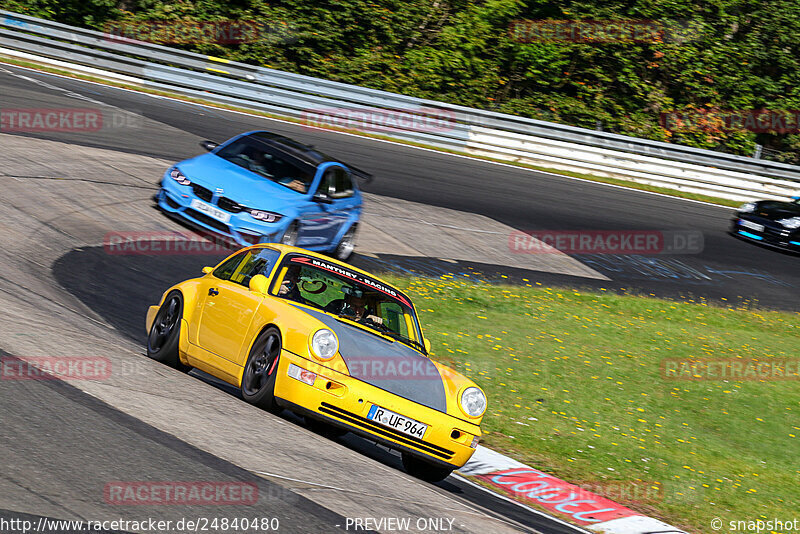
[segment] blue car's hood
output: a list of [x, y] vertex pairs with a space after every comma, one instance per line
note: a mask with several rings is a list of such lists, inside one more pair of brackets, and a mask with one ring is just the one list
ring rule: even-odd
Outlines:
[[266, 178], [244, 169], [213, 154], [205, 154], [181, 162], [176, 165], [188, 179], [213, 191], [219, 188], [223, 189], [222, 195], [248, 207], [281, 213], [288, 206], [296, 205], [304, 200], [304, 195], [289, 189]]
[[447, 408], [444, 384], [438, 370], [431, 360], [401, 342], [392, 342], [353, 326], [339, 321], [334, 317], [319, 311], [300, 308], [305, 312], [320, 320], [337, 335], [340, 344], [339, 351], [347, 366], [350, 375], [379, 388], [433, 409], [446, 413]]

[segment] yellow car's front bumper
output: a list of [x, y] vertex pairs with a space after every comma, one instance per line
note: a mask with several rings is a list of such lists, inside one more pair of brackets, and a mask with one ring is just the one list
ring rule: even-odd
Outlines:
[[[278, 403], [290, 410], [319, 419], [381, 443], [391, 448], [414, 455], [439, 466], [456, 469], [462, 467], [472, 455], [481, 433], [479, 425], [465, 421], [411, 401], [287, 351], [283, 349], [279, 362], [274, 392]], [[368, 419], [367, 414], [373, 404], [429, 426], [421, 439], [408, 435]], [[290, 363], [317, 375], [312, 386], [288, 375]]]

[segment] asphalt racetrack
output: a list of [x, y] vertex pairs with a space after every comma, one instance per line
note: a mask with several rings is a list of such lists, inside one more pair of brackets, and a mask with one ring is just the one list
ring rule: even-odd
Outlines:
[[[206, 139], [220, 142], [238, 133], [254, 129], [267, 129], [299, 139], [374, 174], [375, 180], [364, 188], [369, 193], [484, 215], [521, 231], [542, 230], [567, 231], [591, 230], [626, 231], [693, 231], [702, 233], [702, 251], [689, 254], [625, 255], [574, 255], [576, 259], [612, 279], [606, 284], [550, 274], [526, 273], [545, 283], [596, 286], [667, 297], [706, 299], [732, 305], [744, 302], [768, 308], [800, 310], [798, 256], [775, 251], [738, 240], [727, 233], [732, 213], [731, 209], [452, 156], [420, 149], [239, 114], [78, 81], [26, 72], [27, 76], [45, 86], [0, 72], [0, 93], [4, 106], [17, 108], [72, 106], [98, 107], [95, 102], [144, 117], [165, 126], [157, 132], [134, 119], [126, 126], [93, 133], [36, 133], [27, 135], [177, 161], [201, 153], [196, 141]], [[472, 265], [492, 276], [499, 272], [530, 278], [522, 273], [508, 272], [489, 257]], [[413, 235], [415, 230], [411, 224], [406, 230]]]
[[[454, 272], [480, 273], [483, 278], [614, 289], [627, 292], [798, 310], [799, 258], [744, 243], [727, 235], [730, 209], [535, 172], [219, 110], [5, 66], [0, 67], [0, 108], [99, 108], [122, 119], [118, 126], [95, 132], [0, 134], [8, 145], [0, 153], [0, 170], [5, 200], [0, 209], [0, 293], [5, 314], [0, 324], [0, 356], [103, 356], [117, 371], [103, 381], [4, 381], [0, 389], [0, 454], [5, 462], [0, 478], [0, 518], [97, 520], [103, 518], [176, 520], [204, 516], [279, 517], [283, 532], [326, 532], [346, 528], [348, 518], [371, 516], [451, 518], [457, 532], [539, 532], [554, 534], [579, 531], [473, 488], [453, 477], [438, 485], [424, 484], [401, 472], [397, 456], [360, 439], [333, 440], [308, 431], [297, 417], [269, 415], [243, 402], [233, 389], [195, 371], [186, 376], [143, 357], [144, 312], [169, 285], [195, 275], [222, 255], [125, 256], [107, 254], [102, 245], [106, 231], [174, 225], [152, 207], [151, 198], [160, 175], [149, 170], [202, 152], [197, 143], [204, 138], [219, 141], [246, 130], [267, 129], [298, 138], [376, 175], [368, 193], [488, 217], [517, 230], [702, 231], [704, 248], [697, 254], [640, 256], [573, 256], [599, 278], [507, 267], [488, 257], [457, 261], [410, 254], [357, 254], [353, 262], [369, 269], [439, 275]], [[258, 502], [247, 507], [117, 506], [104, 497], [104, 487], [115, 481], [165, 481], [239, 481], [258, 488]], [[405, 238], [414, 239], [414, 224], [407, 225]]]

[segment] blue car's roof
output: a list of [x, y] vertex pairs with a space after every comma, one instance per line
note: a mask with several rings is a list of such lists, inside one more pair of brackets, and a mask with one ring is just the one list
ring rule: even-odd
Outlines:
[[249, 138], [261, 142], [282, 153], [289, 159], [294, 160], [293, 163], [313, 174], [317, 167], [321, 164], [327, 162], [335, 162], [343, 165], [349, 169], [353, 174], [367, 180], [371, 180], [372, 176], [368, 173], [330, 156], [316, 149], [310, 145], [306, 145], [287, 137], [268, 131], [254, 131], [246, 134]]

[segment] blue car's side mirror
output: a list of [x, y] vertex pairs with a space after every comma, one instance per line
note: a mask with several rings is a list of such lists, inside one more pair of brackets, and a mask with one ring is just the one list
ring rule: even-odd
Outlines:
[[313, 195], [312, 200], [315, 202], [323, 204], [330, 204], [333, 202], [331, 198], [327, 195], [326, 194], [317, 192]]
[[208, 140], [204, 140], [199, 143], [201, 147], [202, 147], [208, 151], [214, 150], [218, 145], [219, 144]]

